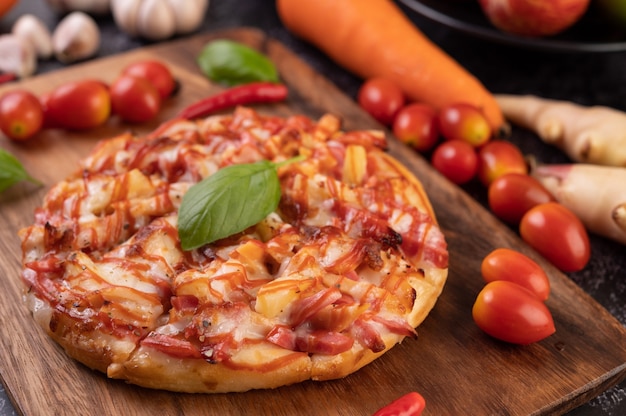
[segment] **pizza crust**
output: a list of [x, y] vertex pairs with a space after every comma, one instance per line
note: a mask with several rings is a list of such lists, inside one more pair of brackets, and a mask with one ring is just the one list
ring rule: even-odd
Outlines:
[[110, 366], [106, 375], [112, 378], [125, 380], [131, 383], [150, 388], [189, 393], [214, 393], [241, 392], [254, 389], [273, 388], [296, 383], [309, 379], [311, 372], [311, 360], [306, 354], [295, 352], [285, 353], [269, 346], [268, 349], [275, 349], [274, 353], [266, 351], [272, 359], [268, 360], [267, 356], [260, 357], [265, 363], [257, 368], [246, 366], [232, 368], [222, 364], [211, 364], [203, 360], [175, 358], [149, 348], [141, 347], [136, 351], [130, 359], [122, 364]]
[[[48, 331], [49, 335], [64, 348], [68, 355], [92, 369], [103, 372], [110, 378], [123, 380], [143, 387], [190, 393], [214, 393], [239, 392], [263, 388], [274, 388], [309, 380], [321, 381], [342, 378], [355, 372], [384, 354], [404, 338], [389, 333], [385, 338], [386, 350], [376, 353], [357, 345], [348, 351], [334, 356], [317, 354], [310, 356], [304, 353], [287, 352], [270, 344], [265, 346], [267, 356], [275, 357], [271, 363], [265, 358], [260, 359], [263, 363], [259, 369], [230, 368], [221, 364], [210, 364], [203, 360], [174, 358], [153, 349], [142, 347], [135, 350], [135, 342], [124, 342], [110, 337], [107, 343], [103, 334], [97, 332], [81, 333], [76, 330], [76, 323], [57, 313], [56, 332]], [[431, 271], [424, 281], [414, 282], [417, 294], [416, 307], [410, 315], [412, 325], [418, 327], [433, 307], [446, 279], [447, 270]], [[39, 324], [45, 328], [50, 328], [50, 315], [46, 318], [39, 309]], [[115, 345], [116, 353], [109, 350]]]

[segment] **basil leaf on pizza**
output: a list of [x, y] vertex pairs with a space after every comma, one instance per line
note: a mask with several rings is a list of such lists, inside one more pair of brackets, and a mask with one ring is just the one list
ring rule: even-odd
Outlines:
[[231, 165], [221, 169], [190, 188], [185, 195], [179, 210], [178, 227], [181, 245], [184, 250], [190, 250], [240, 232], [260, 221], [276, 209], [280, 198], [280, 184], [274, 163], [265, 160], [254, 163]]

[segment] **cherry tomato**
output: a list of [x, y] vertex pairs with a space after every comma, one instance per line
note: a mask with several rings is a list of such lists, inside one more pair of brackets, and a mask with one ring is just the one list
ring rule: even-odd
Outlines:
[[399, 110], [404, 106], [405, 98], [401, 89], [394, 83], [388, 79], [376, 77], [368, 80], [362, 85], [358, 92], [357, 98], [358, 104], [383, 125], [390, 126]]
[[517, 251], [506, 248], [498, 248], [487, 255], [483, 260], [481, 264], [481, 273], [484, 279], [488, 283], [494, 281], [504, 280], [512, 282], [524, 287], [534, 293], [538, 299], [544, 301], [548, 299], [550, 290], [550, 285], [549, 280], [544, 270], [533, 260], [527, 256]]
[[586, 229], [578, 217], [566, 207], [556, 202], [549, 202], [532, 207], [523, 217], [519, 226], [521, 238], [525, 241], [552, 263], [560, 270], [566, 272], [578, 271], [584, 268], [590, 259], [590, 242]]
[[483, 146], [491, 138], [492, 132], [490, 125], [482, 112], [474, 105], [467, 103], [453, 103], [440, 109], [438, 116], [439, 128], [442, 136], [448, 140], [460, 140], [465, 141], [475, 147]]
[[478, 176], [480, 180], [485, 186], [489, 186], [495, 179], [508, 173], [515, 173], [528, 174], [528, 168], [523, 155], [517, 146], [510, 142], [502, 140], [492, 140], [486, 144], [479, 150], [478, 157], [479, 162], [478, 171]]
[[135, 123], [145, 122], [150, 120], [156, 116], [160, 109], [161, 100], [158, 90], [146, 79], [126, 75], [122, 75], [111, 85], [110, 90], [112, 105], [112, 111], [125, 121]]
[[518, 224], [525, 213], [531, 208], [537, 205], [555, 200], [552, 194], [536, 179], [528, 175], [519, 173], [508, 173], [497, 178], [489, 185], [488, 192], [488, 203], [491, 210], [497, 217], [511, 224]]
[[147, 79], [157, 90], [163, 100], [171, 96], [176, 88], [176, 81], [168, 67], [160, 61], [154, 60], [146, 60], [133, 63], [129, 65], [122, 70], [122, 75], [128, 75]]
[[39, 100], [41, 104], [44, 116], [42, 128], [46, 129], [47, 128], [59, 128], [62, 126], [57, 125], [55, 120], [53, 120], [50, 114], [49, 109], [49, 103], [51, 95], [51, 92], [40, 95]]
[[43, 124], [44, 116], [43, 108], [38, 98], [31, 92], [24, 90], [15, 90], [6, 93], [0, 99], [0, 128], [5, 135], [10, 139], [17, 141], [23, 141], [29, 139], [41, 130]]
[[510, 343], [525, 345], [539, 341], [555, 333], [555, 328], [552, 316], [546, 305], [531, 292], [518, 284], [503, 280], [488, 283], [478, 295], [472, 310], [473, 319], [479, 328], [492, 337]]
[[111, 100], [107, 86], [101, 81], [88, 79], [64, 84], [53, 90], [46, 99], [45, 104], [46, 118], [50, 120], [45, 123], [68, 129], [79, 130], [94, 128], [103, 124], [108, 120], [111, 110]]
[[420, 416], [425, 408], [426, 404], [425, 399], [418, 392], [410, 392], [377, 411], [373, 416]]
[[429, 105], [418, 103], [413, 103], [404, 107], [398, 112], [393, 121], [392, 128], [394, 135], [404, 143], [409, 145], [419, 152], [425, 152], [431, 149], [437, 143], [439, 135], [436, 119], [436, 111]]
[[444, 142], [437, 146], [432, 156], [431, 162], [434, 167], [447, 178], [455, 184], [463, 184], [468, 182], [476, 175], [478, 163], [477, 156], [474, 148], [469, 143], [458, 140], [453, 140]]

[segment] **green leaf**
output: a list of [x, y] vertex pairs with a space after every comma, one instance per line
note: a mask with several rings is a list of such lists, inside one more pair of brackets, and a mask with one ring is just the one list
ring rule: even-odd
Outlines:
[[38, 184], [42, 183], [29, 175], [20, 162], [11, 154], [7, 151], [0, 148], [0, 192], [5, 190], [17, 182], [24, 180]]
[[184, 196], [179, 210], [178, 223], [179, 236], [183, 250], [190, 250], [240, 232], [259, 222], [277, 208], [281, 194], [280, 183], [274, 162], [261, 161], [253, 164], [239, 164], [225, 167], [191, 187]]
[[272, 61], [262, 54], [255, 50], [243, 44], [234, 41], [226, 40], [216, 40], [206, 44], [200, 53], [197, 59], [199, 65], [203, 72], [209, 79], [227, 86], [232, 86], [260, 81], [275, 82], [279, 82], [278, 72]]

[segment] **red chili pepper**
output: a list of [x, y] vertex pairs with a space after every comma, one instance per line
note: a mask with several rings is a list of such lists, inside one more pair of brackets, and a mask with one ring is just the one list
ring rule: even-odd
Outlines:
[[18, 78], [17, 77], [14, 73], [1, 73], [0, 76], [0, 84], [3, 84], [9, 82], [14, 81]]
[[283, 100], [287, 97], [288, 91], [286, 85], [266, 82], [255, 82], [234, 87], [212, 96], [205, 98], [194, 103], [183, 109], [178, 115], [180, 118], [190, 119], [207, 116], [212, 113], [235, 106], [256, 103], [263, 103], [278, 102]]
[[420, 416], [422, 413], [426, 405], [425, 400], [418, 392], [411, 392], [404, 395], [377, 411], [373, 416]]

